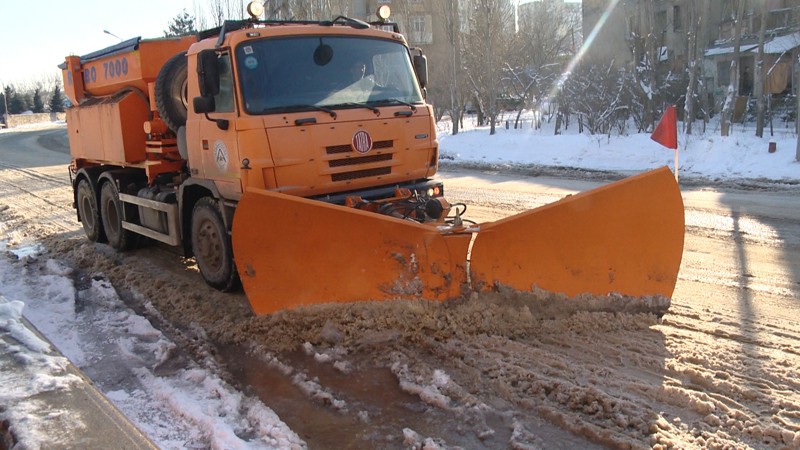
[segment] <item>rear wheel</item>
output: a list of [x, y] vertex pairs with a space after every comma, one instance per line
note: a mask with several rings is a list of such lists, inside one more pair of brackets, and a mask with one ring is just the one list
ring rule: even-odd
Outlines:
[[106, 237], [103, 228], [97, 201], [94, 190], [88, 180], [82, 179], [78, 184], [76, 195], [76, 201], [79, 217], [88, 239], [94, 242], [105, 242]]
[[217, 202], [210, 198], [203, 198], [196, 203], [192, 214], [191, 235], [192, 249], [200, 272], [207, 284], [222, 291], [229, 291], [238, 287], [239, 279], [233, 260], [231, 240], [220, 214]]
[[101, 188], [100, 203], [100, 208], [103, 227], [109, 244], [115, 249], [119, 251], [124, 251], [133, 247], [136, 235], [122, 227], [123, 211], [124, 206], [120, 200], [118, 191], [113, 182], [105, 182]]

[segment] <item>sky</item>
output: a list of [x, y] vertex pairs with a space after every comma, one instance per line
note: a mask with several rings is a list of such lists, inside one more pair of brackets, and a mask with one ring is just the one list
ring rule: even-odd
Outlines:
[[195, 2], [188, 0], [138, 0], [134, 1], [98, 0], [67, 1], [61, 0], [44, 0], [35, 2], [4, 0], [0, 9], [0, 84], [21, 84], [61, 75], [57, 66], [69, 55], [83, 55], [117, 43], [121, 40], [102, 31], [107, 30], [124, 40], [139, 36], [146, 38], [162, 37], [171, 19], [177, 16], [184, 8], [192, 14]]
[[[132, 2], [113, 0], [82, 0], [78, 2], [59, 0], [43, 0], [35, 2], [4, 0], [0, 10], [0, 85], [22, 85], [47, 80], [55, 76], [61, 77], [57, 66], [69, 55], [83, 55], [134, 37], [153, 38], [162, 37], [170, 21], [184, 9], [192, 14], [208, 2], [203, 0], [137, 0]], [[104, 33], [104, 29], [120, 38]]]
[[[303, 442], [268, 406], [232, 387], [212, 373], [190, 362], [186, 367], [164, 375], [156, 369], [169, 358], [176, 344], [134, 311], [127, 307], [101, 273], [93, 277], [90, 287], [76, 287], [70, 267], [41, 253], [38, 243], [27, 238], [10, 246], [5, 223], [0, 222], [0, 253], [12, 252], [19, 258], [0, 257], [0, 364], [4, 353], [11, 353], [24, 363], [21, 370], [0, 370], [0, 404], [10, 404], [11, 422], [30, 425], [16, 428], [23, 447], [34, 448], [52, 443], [53, 437], [35, 431], [48, 417], [47, 408], [36, 407], [37, 392], [69, 391], [77, 381], [62, 373], [67, 360], [50, 352], [50, 344], [34, 336], [22, 323], [22, 315], [33, 323], [67, 359], [92, 376], [105, 394], [128, 418], [162, 449], [213, 447], [259, 449], [305, 447]], [[483, 162], [501, 167], [534, 164], [636, 173], [666, 165], [674, 170], [674, 152], [651, 140], [648, 134], [631, 134], [627, 136], [593, 136], [577, 133], [575, 125], [559, 136], [554, 136], [552, 124], [545, 123], [541, 130], [531, 129], [529, 120], [521, 130], [505, 129], [503, 121], [495, 136], [489, 136], [486, 128], [472, 129], [468, 118], [466, 131], [450, 136], [446, 124], [438, 124], [442, 162]], [[718, 124], [710, 123], [706, 133], [689, 136], [678, 132], [679, 173], [682, 178], [692, 177], [723, 181], [750, 178], [797, 184], [800, 179], [800, 162], [795, 161], [798, 138], [791, 124], [776, 123], [774, 135], [757, 138], [751, 130], [736, 123], [730, 136], [720, 137]], [[37, 256], [45, 260], [42, 270], [27, 270], [26, 257], [34, 264]], [[314, 384], [301, 387], [312, 396], [318, 394]], [[84, 303], [83, 313], [77, 314], [76, 298]], [[0, 132], [11, 133], [34, 127], [20, 127]], [[438, 393], [435, 384], [423, 388]], [[303, 348], [309, 354], [314, 354], [319, 349]], [[20, 379], [38, 382], [13, 383]], [[442, 174], [446, 185], [447, 168]], [[773, 141], [775, 152], [768, 151]], [[113, 375], [104, 377], [104, 370]]]

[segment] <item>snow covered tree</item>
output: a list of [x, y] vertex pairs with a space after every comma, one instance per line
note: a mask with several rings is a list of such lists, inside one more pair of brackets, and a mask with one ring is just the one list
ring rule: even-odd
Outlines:
[[565, 96], [571, 98], [569, 114], [577, 115], [580, 131], [586, 130], [591, 134], [611, 134], [616, 130], [618, 134], [624, 133], [629, 114], [633, 81], [630, 76], [623, 71], [615, 68], [613, 61], [605, 66], [587, 64], [576, 68], [564, 83], [560, 96]]
[[195, 27], [195, 18], [192, 14], [188, 13], [186, 9], [183, 9], [180, 13], [173, 18], [168, 25], [168, 29], [164, 31], [164, 37], [176, 37], [192, 35], [197, 33], [197, 29]]

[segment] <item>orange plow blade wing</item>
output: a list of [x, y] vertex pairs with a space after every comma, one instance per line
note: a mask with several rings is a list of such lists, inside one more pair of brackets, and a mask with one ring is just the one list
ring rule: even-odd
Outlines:
[[499, 284], [527, 291], [535, 287], [572, 296], [584, 293], [603, 295], [614, 292], [631, 296], [662, 295], [670, 298], [674, 290], [682, 257], [684, 238], [684, 214], [682, 197], [676, 181], [668, 168], [664, 167], [562, 199], [557, 202], [504, 219], [481, 226], [471, 251], [470, 268], [474, 286], [488, 290]]
[[234, 258], [246, 293], [255, 313], [262, 314], [309, 304], [402, 298], [423, 298], [431, 300], [443, 300], [459, 295], [461, 287], [466, 281], [466, 255], [471, 235], [443, 235], [434, 227], [373, 213], [263, 190], [251, 189], [244, 194], [235, 212], [232, 235]]

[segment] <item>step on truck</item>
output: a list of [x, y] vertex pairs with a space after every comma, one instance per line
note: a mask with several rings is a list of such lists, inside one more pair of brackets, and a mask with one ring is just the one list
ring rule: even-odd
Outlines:
[[656, 169], [495, 222], [474, 224], [462, 215], [467, 206], [447, 202], [443, 184], [436, 180], [439, 152], [432, 106], [426, 102], [427, 60], [419, 49], [410, 48], [397, 26], [384, 18], [370, 23], [342, 16], [329, 21], [262, 21], [259, 2], [248, 6], [252, 19], [225, 22], [221, 27], [183, 38], [134, 39], [82, 56], [68, 56], [62, 66], [65, 91], [73, 105], [66, 114], [72, 160], [69, 167], [77, 216], [88, 238], [124, 252], [147, 238], [182, 248], [187, 257], [194, 257], [201, 277], [212, 287], [227, 291], [242, 285], [256, 314], [309, 304], [402, 298], [444, 300], [505, 285], [520, 290], [544, 289], [569, 295], [618, 293], [629, 296], [672, 295], [683, 250], [684, 217], [680, 191], [668, 168]]

